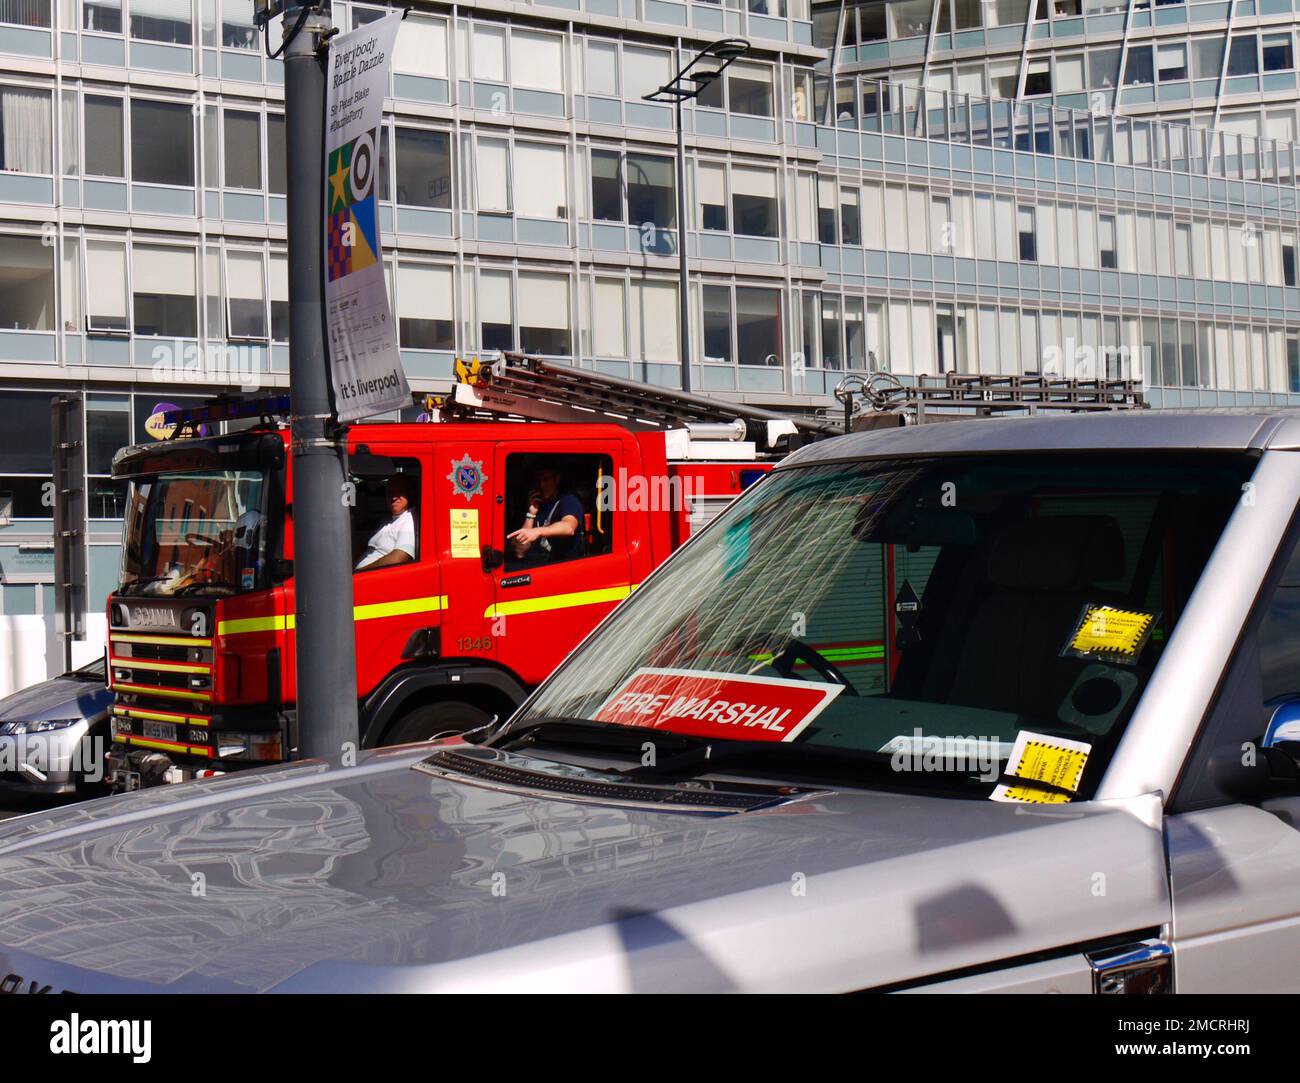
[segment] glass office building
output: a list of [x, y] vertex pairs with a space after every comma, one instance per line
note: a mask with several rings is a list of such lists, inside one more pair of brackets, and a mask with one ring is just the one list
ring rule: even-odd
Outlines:
[[[445, 387], [453, 356], [512, 347], [667, 385], [680, 378], [677, 254], [686, 238], [695, 388], [798, 411], [835, 407], [829, 393], [847, 371], [1025, 373], [1142, 378], [1157, 405], [1289, 401], [1300, 393], [1300, 296], [1296, 288], [1295, 64], [1290, 0], [1165, 4], [1072, 0], [907, 0], [886, 4], [761, 0], [570, 0], [531, 4], [494, 0], [474, 5], [419, 3], [399, 31], [381, 155], [382, 239], [405, 368], [415, 388]], [[34, 636], [55, 667], [50, 513], [49, 394], [70, 387], [88, 393], [90, 606], [97, 611], [116, 576], [122, 491], [107, 476], [113, 449], [159, 436], [158, 409], [227, 389], [284, 386], [288, 375], [282, 67], [252, 27], [252, 0], [0, 0], [0, 622]], [[688, 222], [677, 222], [673, 109], [641, 100], [709, 40], [745, 36], [753, 49], [685, 111]], [[382, 6], [336, 2], [333, 19], [345, 29], [381, 15]], [[0, 692], [44, 674], [0, 656]]]

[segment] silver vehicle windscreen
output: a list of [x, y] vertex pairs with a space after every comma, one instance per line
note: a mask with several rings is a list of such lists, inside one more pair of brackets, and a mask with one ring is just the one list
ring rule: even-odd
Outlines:
[[[1039, 453], [829, 463], [778, 471], [726, 511], [611, 617], [538, 692], [514, 726], [549, 718], [585, 719], [736, 740], [782, 740], [850, 757], [943, 742], [982, 749], [1004, 762], [1022, 731], [1065, 737], [1091, 749], [1078, 795], [1093, 790], [1255, 465], [1247, 455]], [[742, 703], [747, 681], [762, 684], [773, 705], [760, 711], [757, 695]]]

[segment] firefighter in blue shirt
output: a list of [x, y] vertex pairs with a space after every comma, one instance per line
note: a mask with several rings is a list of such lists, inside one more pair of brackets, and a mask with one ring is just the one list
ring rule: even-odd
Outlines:
[[529, 496], [529, 506], [522, 526], [508, 535], [516, 560], [523, 566], [557, 563], [583, 556], [584, 542], [581, 527], [584, 512], [581, 500], [574, 493], [561, 490], [561, 476], [559, 470], [550, 466], [542, 466], [534, 473], [534, 484]]

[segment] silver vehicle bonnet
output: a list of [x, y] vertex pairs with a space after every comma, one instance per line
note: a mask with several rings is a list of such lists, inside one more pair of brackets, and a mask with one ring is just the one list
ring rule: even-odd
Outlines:
[[[474, 988], [498, 982], [526, 986], [565, 966], [575, 987], [685, 988], [868, 988], [1159, 924], [1169, 918], [1159, 824], [1101, 804], [1049, 808], [855, 791], [748, 813], [713, 817], [607, 806], [471, 786], [413, 770], [430, 748], [408, 746], [367, 755], [356, 767], [328, 769], [314, 761], [108, 800], [24, 818], [0, 830], [0, 974], [76, 991]], [[1110, 887], [1099, 896], [1088, 879], [1101, 871]], [[730, 938], [718, 956], [706, 945], [716, 935]]]

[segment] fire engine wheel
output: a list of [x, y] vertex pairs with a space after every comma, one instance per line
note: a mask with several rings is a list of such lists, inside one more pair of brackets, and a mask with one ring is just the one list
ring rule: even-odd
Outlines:
[[480, 707], [466, 702], [448, 700], [420, 705], [401, 717], [387, 730], [383, 743], [389, 745], [424, 741], [446, 732], [460, 732], [471, 729], [488, 721], [491, 715]]

